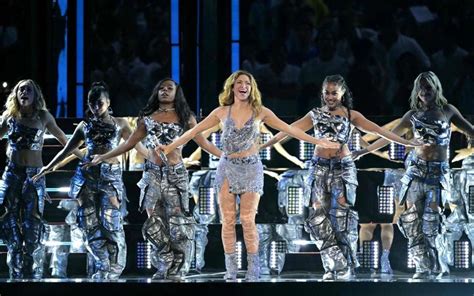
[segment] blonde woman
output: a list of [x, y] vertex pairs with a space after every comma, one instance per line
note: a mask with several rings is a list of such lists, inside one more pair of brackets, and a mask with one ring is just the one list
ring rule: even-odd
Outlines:
[[[470, 137], [474, 137], [474, 127], [461, 114], [457, 108], [450, 104], [444, 96], [441, 84], [437, 76], [432, 71], [420, 73], [415, 80], [410, 99], [411, 109], [403, 116], [401, 122], [391, 131], [402, 136], [412, 129], [415, 139], [426, 144], [415, 148], [410, 154], [406, 163], [407, 169], [401, 180], [400, 199], [401, 204], [406, 204], [406, 210], [400, 215], [399, 226], [401, 231], [408, 240], [408, 248], [413, 257], [416, 268], [415, 279], [428, 278], [432, 273], [442, 275], [450, 271], [440, 268], [438, 257], [438, 253], [443, 251], [436, 245], [441, 219], [440, 204], [445, 201], [449, 192], [449, 174], [448, 151], [451, 134], [451, 123], [455, 124], [459, 129]], [[389, 143], [384, 139], [380, 139], [359, 152], [355, 153], [355, 157], [359, 157], [365, 154], [383, 147]]]
[[281, 120], [270, 110], [262, 105], [260, 92], [254, 78], [249, 72], [238, 70], [230, 75], [225, 82], [223, 89], [219, 96], [220, 107], [216, 108], [202, 121], [170, 144], [158, 147], [166, 154], [187, 142], [198, 134], [222, 122], [223, 128], [221, 139], [223, 154], [218, 164], [215, 183], [218, 191], [220, 210], [222, 217], [222, 238], [224, 249], [226, 270], [225, 279], [235, 280], [237, 276], [236, 239], [235, 225], [236, 221], [236, 195], [240, 195], [240, 218], [244, 234], [244, 239], [247, 251], [248, 267], [246, 279], [251, 281], [258, 280], [260, 273], [258, 258], [258, 248], [259, 242], [255, 219], [260, 197], [263, 193], [263, 167], [258, 154], [259, 148], [258, 141], [261, 122], [300, 139], [320, 146], [333, 148], [339, 145], [325, 140], [318, 140], [308, 135], [301, 130], [290, 126]]
[[0, 228], [8, 249], [7, 263], [9, 268], [10, 278], [14, 279], [29, 278], [42, 278], [42, 260], [36, 261], [34, 259], [40, 259], [41, 247], [40, 239], [44, 230], [43, 212], [45, 200], [47, 196], [44, 177], [33, 183], [31, 178], [39, 172], [43, 165], [42, 160], [42, 151], [45, 131], [48, 130], [61, 144], [65, 145], [67, 141], [65, 134], [57, 125], [53, 116], [48, 112], [42, 92], [38, 85], [32, 79], [26, 79], [18, 82], [9, 95], [5, 104], [5, 108], [0, 121], [0, 138], [7, 134], [8, 149], [7, 158], [7, 165], [0, 181], [0, 203], [3, 213], [0, 219]]

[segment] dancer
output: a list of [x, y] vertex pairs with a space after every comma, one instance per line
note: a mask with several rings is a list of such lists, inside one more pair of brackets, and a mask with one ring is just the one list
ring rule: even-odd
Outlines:
[[[309, 181], [312, 187], [311, 198], [314, 210], [305, 223], [306, 229], [311, 235], [320, 250], [325, 273], [322, 278], [325, 280], [350, 278], [353, 274], [353, 269], [359, 266], [356, 254], [357, 250], [357, 239], [358, 213], [353, 209], [357, 185], [356, 168], [347, 144], [351, 135], [351, 124], [364, 131], [376, 134], [404, 145], [416, 145], [413, 143], [383, 129], [367, 119], [360, 113], [352, 109], [352, 95], [343, 77], [339, 75], [332, 75], [325, 78], [322, 87], [322, 107], [313, 109], [305, 116], [291, 125], [308, 131], [312, 126], [317, 138], [330, 140], [338, 143], [337, 147], [331, 148], [316, 146], [312, 162], [312, 172]], [[284, 139], [287, 135], [280, 133], [261, 147], [270, 146]]]
[[254, 77], [246, 71], [238, 70], [231, 74], [226, 80], [222, 91], [219, 96], [220, 107], [213, 110], [204, 120], [167, 146], [161, 146], [157, 148], [167, 154], [188, 141], [203, 131], [215, 126], [221, 122], [223, 126], [223, 130], [221, 138], [223, 153], [217, 168], [215, 184], [217, 188], [220, 210], [222, 217], [222, 237], [225, 255], [226, 274], [224, 279], [235, 280], [237, 276], [236, 235], [235, 227], [236, 219], [236, 195], [240, 195], [240, 218], [243, 229], [248, 263], [246, 279], [252, 281], [258, 279], [260, 275], [258, 249], [259, 242], [255, 218], [260, 197], [263, 193], [263, 167], [258, 154], [259, 126], [262, 122], [273, 128], [283, 131], [301, 139], [325, 147], [338, 147], [335, 143], [324, 140], [315, 139], [296, 128], [291, 127], [282, 121], [270, 110], [261, 105], [261, 95]]
[[120, 209], [125, 197], [121, 166], [117, 158], [113, 158], [97, 167], [83, 167], [95, 154], [106, 152], [118, 146], [121, 139], [127, 140], [132, 132], [127, 120], [110, 116], [110, 99], [107, 86], [102, 82], [94, 82], [88, 94], [88, 107], [86, 119], [79, 123], [72, 136], [66, 145], [47, 166], [43, 167], [38, 175], [34, 177], [35, 181], [53, 170], [53, 168], [84, 142], [87, 149], [86, 155], [79, 164], [71, 181], [71, 186], [69, 194], [71, 198], [77, 199], [79, 205], [77, 212], [78, 227], [82, 230], [84, 240], [88, 246], [88, 250], [94, 258], [96, 272], [92, 275], [92, 279], [118, 279], [125, 267], [127, 250], [123, 225], [123, 219]]
[[29, 278], [42, 278], [42, 260], [34, 260], [34, 258], [40, 258], [42, 250], [40, 241], [45, 227], [43, 218], [44, 202], [48, 198], [45, 188], [45, 178], [39, 178], [36, 182], [32, 182], [32, 177], [39, 172], [42, 165], [42, 153], [45, 131], [48, 130], [62, 145], [66, 144], [67, 139], [63, 131], [58, 127], [54, 118], [47, 110], [44, 98], [40, 88], [32, 79], [26, 79], [18, 82], [12, 90], [7, 99], [0, 123], [0, 138], [7, 134], [8, 147], [7, 156], [7, 164], [0, 183], [0, 203], [3, 213], [0, 218], [0, 230], [2, 238], [6, 243], [8, 249], [7, 262], [10, 278], [14, 279]]
[[[143, 176], [137, 185], [141, 188], [140, 203], [140, 210], [146, 210], [148, 217], [142, 229], [143, 237], [152, 244], [151, 263], [157, 270], [152, 279], [164, 279], [170, 276], [179, 277], [186, 275], [190, 267], [194, 250], [194, 219], [189, 214], [189, 193], [188, 174], [182, 160], [181, 147], [173, 150], [166, 158], [162, 158], [152, 150], [159, 145], [168, 144], [180, 136], [183, 132], [196, 125], [196, 120], [187, 103], [181, 86], [171, 79], [165, 78], [157, 83], [146, 106], [141, 110], [136, 130], [132, 134], [129, 139], [114, 149], [106, 153], [94, 156], [93, 160], [85, 166], [93, 166], [130, 150], [144, 138], [147, 150], [143, 154], [147, 155]], [[219, 157], [222, 152], [200, 135], [196, 135], [195, 140], [202, 148]]]
[[[412, 129], [415, 138], [429, 145], [420, 146], [411, 152], [407, 161], [407, 168], [405, 174], [401, 180], [402, 184], [400, 191], [400, 204], [406, 204], [406, 209], [401, 215], [399, 222], [399, 227], [401, 231], [408, 240], [408, 248], [414, 260], [416, 271], [413, 278], [417, 279], [429, 277], [432, 273], [442, 275], [448, 271], [439, 267], [438, 252], [444, 252], [437, 249], [436, 240], [438, 236], [441, 219], [440, 205], [445, 203], [450, 190], [449, 181], [448, 149], [450, 142], [451, 132], [450, 123], [454, 123], [458, 128], [470, 137], [474, 136], [474, 128], [461, 114], [457, 108], [450, 104], [444, 96], [441, 83], [436, 75], [432, 71], [420, 73], [415, 80], [410, 99], [411, 110], [406, 113], [399, 124], [393, 129], [394, 133], [401, 135]], [[355, 158], [367, 153], [381, 148], [388, 144], [387, 140], [381, 139], [355, 154]]]

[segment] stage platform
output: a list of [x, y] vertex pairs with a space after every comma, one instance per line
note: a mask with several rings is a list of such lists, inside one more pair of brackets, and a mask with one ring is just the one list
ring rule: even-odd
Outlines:
[[397, 273], [392, 276], [385, 276], [365, 274], [358, 274], [355, 279], [347, 280], [322, 281], [322, 273], [298, 272], [289, 272], [278, 275], [265, 276], [257, 282], [245, 282], [244, 277], [244, 272], [240, 273], [238, 281], [232, 282], [222, 280], [223, 272], [189, 275], [181, 279], [153, 280], [149, 278], [134, 276], [125, 277], [115, 281], [96, 281], [82, 278], [60, 279], [26, 280], [0, 280], [0, 296], [23, 295], [60, 295], [64, 296], [79, 295], [89, 296], [94, 295], [125, 295], [129, 296], [144, 295], [219, 295], [223, 296], [240, 295], [255, 295], [262, 296], [273, 295], [284, 296], [309, 295], [313, 296], [320, 295], [381, 295], [385, 296], [392, 295], [402, 296], [415, 295], [463, 295], [470, 296], [474, 295], [474, 273], [465, 273], [454, 274], [442, 279], [435, 279], [413, 280], [409, 273]]

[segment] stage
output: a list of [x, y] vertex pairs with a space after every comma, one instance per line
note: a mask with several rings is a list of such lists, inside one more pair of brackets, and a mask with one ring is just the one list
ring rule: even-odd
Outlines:
[[188, 275], [181, 279], [155, 280], [148, 278], [131, 276], [122, 278], [116, 281], [97, 281], [81, 278], [62, 279], [20, 280], [14, 281], [4, 279], [0, 280], [0, 292], [1, 296], [18, 295], [61, 295], [65, 296], [74, 295], [168, 295], [293, 295], [398, 295], [404, 296], [411, 295], [474, 295], [474, 272], [465, 272], [454, 274], [442, 279], [413, 280], [409, 273], [396, 273], [392, 276], [372, 276], [368, 273], [358, 274], [355, 279], [340, 281], [341, 280], [325, 281], [321, 280], [322, 273], [298, 272], [287, 272], [279, 275], [265, 276], [257, 282], [245, 282], [244, 277], [244, 272], [239, 273], [239, 280], [232, 282], [222, 280], [223, 272]]

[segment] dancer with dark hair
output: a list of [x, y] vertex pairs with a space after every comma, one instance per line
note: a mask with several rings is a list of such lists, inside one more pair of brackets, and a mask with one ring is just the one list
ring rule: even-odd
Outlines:
[[[138, 184], [141, 190], [140, 201], [140, 210], [146, 210], [148, 218], [144, 224], [142, 231], [144, 238], [152, 244], [151, 263], [157, 270], [152, 279], [164, 279], [170, 276], [185, 276], [189, 270], [194, 250], [194, 219], [189, 214], [189, 191], [188, 174], [182, 160], [182, 148], [178, 147], [171, 152], [167, 158], [161, 158], [153, 149], [158, 146], [168, 144], [180, 136], [183, 132], [196, 125], [196, 120], [190, 109], [180, 85], [171, 79], [167, 78], [160, 81], [155, 87], [147, 104], [140, 112], [137, 127], [128, 140], [109, 152], [95, 156], [87, 166], [96, 165], [106, 160], [117, 156], [130, 150], [143, 139], [145, 139], [147, 151], [143, 152], [147, 158], [142, 178]], [[204, 149], [219, 157], [222, 152], [201, 135], [197, 135], [194, 140]]]
[[[291, 125], [304, 130], [314, 129], [315, 137], [319, 139], [326, 139], [337, 143], [337, 148], [329, 148], [316, 146], [312, 162], [312, 176], [309, 180], [312, 188], [311, 193], [311, 199], [314, 210], [310, 215], [305, 224], [305, 228], [312, 236], [321, 252], [321, 256], [325, 272], [323, 279], [349, 279], [353, 273], [353, 269], [359, 266], [356, 254], [357, 250], [358, 230], [358, 214], [353, 208], [355, 203], [357, 182], [356, 168], [347, 144], [351, 136], [352, 125], [364, 131], [376, 134], [404, 145], [414, 145], [414, 143], [383, 129], [367, 119], [360, 113], [352, 109], [352, 98], [351, 93], [343, 77], [339, 75], [332, 75], [325, 78], [322, 87], [322, 107], [313, 109], [305, 116]], [[279, 133], [262, 146], [262, 148], [273, 145], [286, 137], [285, 133]]]
[[[461, 114], [457, 108], [450, 104], [444, 96], [440, 80], [432, 71], [420, 73], [415, 80], [410, 99], [411, 109], [403, 116], [401, 121], [392, 131], [402, 136], [412, 129], [415, 139], [427, 144], [412, 151], [406, 162], [407, 168], [405, 174], [401, 180], [402, 185], [400, 191], [400, 204], [406, 204], [406, 209], [401, 215], [399, 221], [399, 227], [401, 231], [408, 240], [409, 251], [413, 257], [416, 269], [413, 279], [428, 278], [433, 273], [442, 276], [448, 273], [446, 266], [440, 268], [438, 254], [445, 251], [436, 243], [441, 221], [441, 211], [440, 206], [444, 205], [450, 190], [449, 174], [448, 151], [451, 135], [451, 123], [455, 124], [461, 131], [470, 137], [474, 137], [474, 127]], [[380, 139], [363, 149], [355, 153], [356, 158], [388, 145], [388, 141]]]
[[89, 251], [94, 258], [96, 272], [92, 275], [92, 279], [118, 279], [125, 267], [127, 250], [123, 225], [123, 219], [120, 209], [121, 202], [125, 202], [125, 195], [120, 162], [117, 158], [113, 158], [97, 167], [85, 167], [84, 164], [90, 161], [93, 155], [106, 152], [118, 146], [121, 139], [127, 140], [132, 132], [126, 119], [113, 117], [110, 113], [110, 99], [107, 86], [102, 82], [94, 82], [88, 94], [88, 107], [85, 120], [79, 123], [72, 136], [65, 146], [48, 165], [44, 167], [34, 179], [38, 179], [49, 172], [75, 149], [85, 142], [87, 151], [85, 156], [79, 164], [71, 181], [71, 186], [69, 194], [71, 198], [77, 199], [79, 205], [77, 212], [78, 227], [82, 230], [84, 239]]
[[39, 172], [42, 165], [42, 151], [45, 131], [48, 130], [63, 146], [67, 141], [66, 135], [57, 125], [53, 116], [48, 112], [42, 92], [37, 83], [30, 79], [26, 79], [18, 82], [12, 90], [7, 99], [0, 123], [0, 138], [7, 134], [8, 147], [7, 156], [7, 165], [0, 181], [0, 203], [2, 210], [0, 221], [0, 233], [8, 248], [7, 263], [9, 270], [10, 278], [14, 279], [29, 278], [42, 278], [42, 259], [41, 253], [43, 249], [40, 242], [45, 227], [43, 218], [44, 202], [48, 198], [45, 188], [45, 178], [39, 178], [36, 182], [32, 182], [32, 177]]

